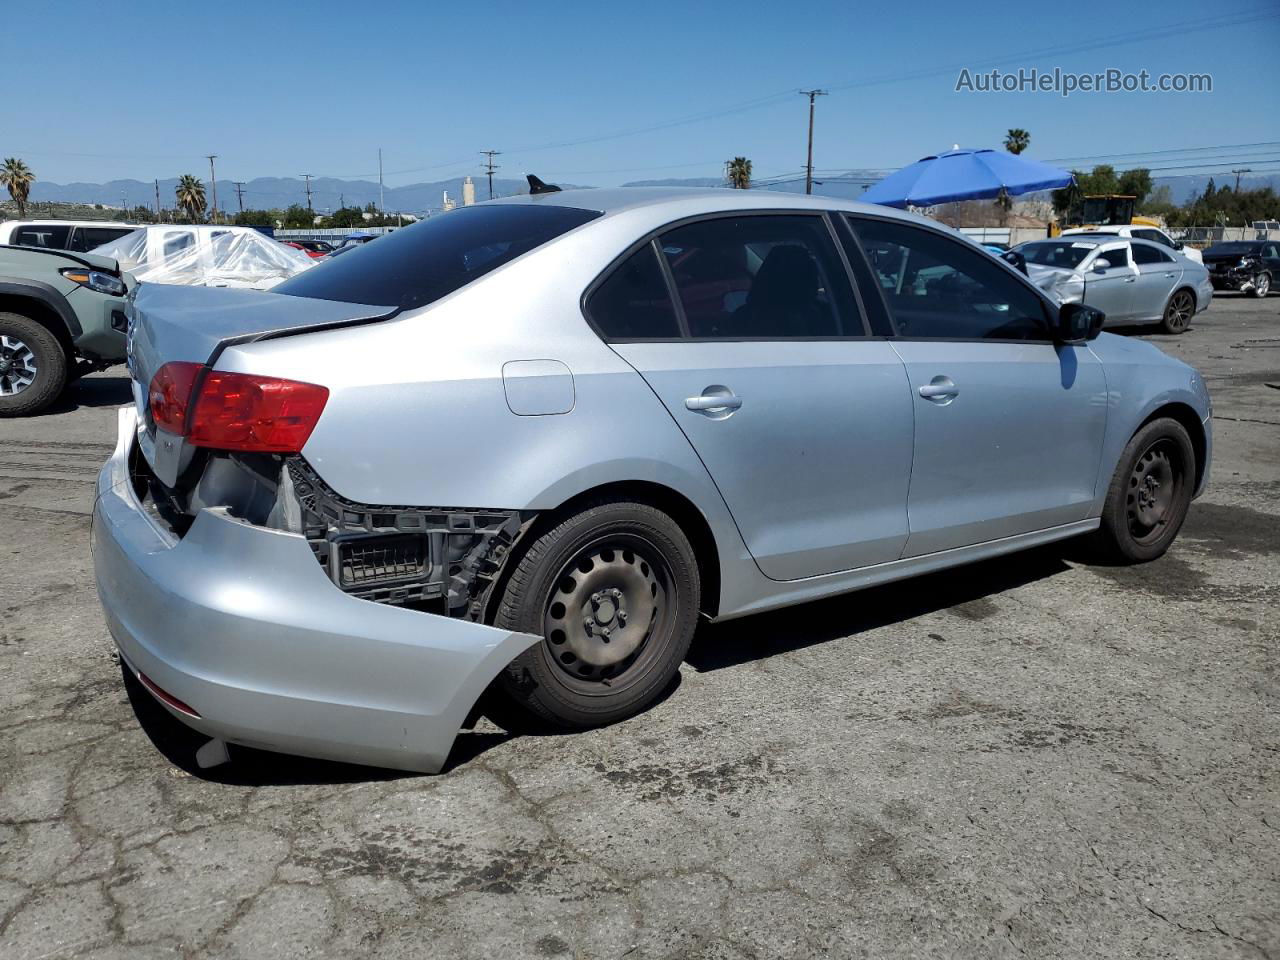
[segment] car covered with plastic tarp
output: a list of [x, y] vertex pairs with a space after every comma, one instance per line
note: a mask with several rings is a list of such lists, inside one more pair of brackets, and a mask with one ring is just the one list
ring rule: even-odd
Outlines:
[[218, 287], [233, 287], [266, 290], [313, 266], [313, 261], [301, 251], [277, 241], [252, 228], [208, 225], [152, 225], [142, 227], [94, 251], [114, 258], [140, 282]]

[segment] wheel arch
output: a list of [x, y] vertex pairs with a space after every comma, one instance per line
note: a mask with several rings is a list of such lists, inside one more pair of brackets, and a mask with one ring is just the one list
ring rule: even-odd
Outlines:
[[1183, 402], [1175, 401], [1165, 403], [1153, 410], [1131, 433], [1130, 438], [1152, 421], [1163, 418], [1173, 419], [1186, 429], [1191, 440], [1196, 462], [1195, 482], [1193, 490], [1199, 490], [1207, 467], [1207, 439], [1203, 423], [1193, 407]]
[[[523, 543], [533, 542], [542, 533], [589, 503], [604, 500], [641, 502], [660, 510], [672, 518], [689, 538], [697, 561], [701, 586], [700, 611], [712, 619], [718, 614], [721, 594], [721, 563], [718, 546], [710, 524], [703, 513], [692, 500], [670, 486], [647, 480], [622, 480], [600, 484], [578, 492], [553, 508], [539, 512], [520, 537]], [[510, 553], [486, 603], [485, 622], [490, 622], [504, 587], [522, 552], [518, 547]]]
[[74, 356], [74, 339], [81, 331], [80, 324], [65, 299], [52, 287], [45, 284], [0, 279], [0, 312], [12, 312], [26, 316], [50, 330], [70, 357]]

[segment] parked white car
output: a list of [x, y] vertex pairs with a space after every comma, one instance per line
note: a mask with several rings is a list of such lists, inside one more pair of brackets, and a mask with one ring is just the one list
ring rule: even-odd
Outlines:
[[1140, 239], [1159, 244], [1196, 263], [1203, 263], [1201, 251], [1197, 248], [1184, 245], [1181, 241], [1177, 241], [1158, 228], [1139, 225], [1119, 225], [1117, 226], [1089, 227], [1074, 228], [1062, 231], [1062, 236], [1068, 236], [1085, 234], [1094, 235], [1109, 235], [1132, 239]]
[[138, 225], [119, 222], [105, 221], [43, 220], [14, 220], [0, 223], [0, 245], [14, 245], [83, 252], [87, 252], [118, 239], [136, 229]]
[[311, 267], [315, 262], [300, 250], [280, 243], [251, 227], [207, 225], [151, 225], [142, 227], [92, 252], [114, 258], [140, 282], [266, 290]]

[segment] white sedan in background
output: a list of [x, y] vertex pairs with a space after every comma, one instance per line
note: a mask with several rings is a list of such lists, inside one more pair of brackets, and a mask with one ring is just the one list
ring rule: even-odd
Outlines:
[[1010, 252], [1022, 255], [1030, 280], [1061, 303], [1082, 302], [1106, 313], [1106, 325], [1160, 323], [1166, 333], [1179, 334], [1186, 330], [1195, 314], [1207, 308], [1214, 293], [1208, 272], [1202, 264], [1178, 256], [1162, 245], [1139, 239], [1128, 239], [1095, 232], [1029, 242], [1020, 245]]

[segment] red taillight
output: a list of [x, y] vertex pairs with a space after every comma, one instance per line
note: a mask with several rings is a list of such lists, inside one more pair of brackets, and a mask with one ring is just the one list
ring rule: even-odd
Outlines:
[[156, 424], [183, 436], [193, 445], [233, 451], [295, 453], [302, 449], [325, 407], [329, 392], [327, 387], [285, 379], [209, 370], [191, 394], [201, 367], [188, 363], [166, 363], [153, 378], [150, 394], [151, 411]]
[[156, 425], [169, 432], [180, 435], [184, 435], [187, 412], [194, 382], [201, 368], [200, 364], [184, 362], [171, 362], [163, 365], [153, 377], [149, 390], [149, 406], [151, 415]]

